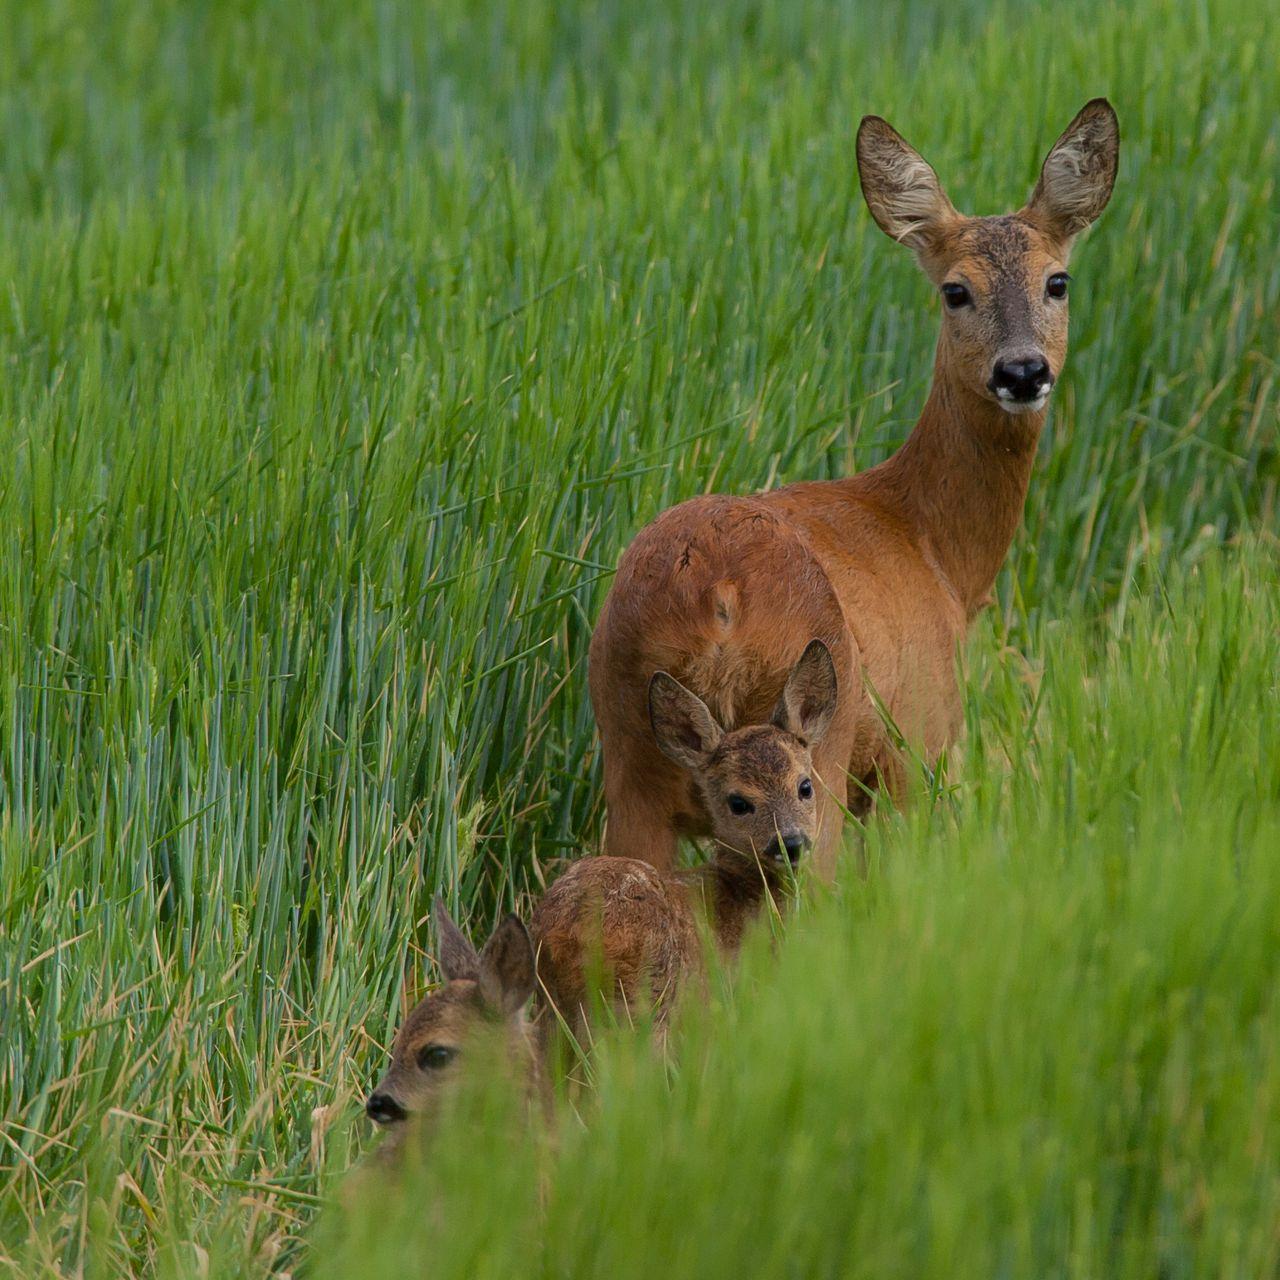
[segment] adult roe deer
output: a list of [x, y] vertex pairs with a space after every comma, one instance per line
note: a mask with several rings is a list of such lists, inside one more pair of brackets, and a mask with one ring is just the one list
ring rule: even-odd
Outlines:
[[665, 668], [700, 696], [727, 728], [763, 720], [802, 647], [816, 635], [834, 656], [841, 692], [839, 708], [813, 763], [825, 791], [816, 862], [821, 873], [831, 874], [845, 806], [862, 814], [879, 785], [900, 798], [906, 777], [903, 757], [874, 702], [878, 698], [910, 746], [932, 761], [958, 732], [963, 714], [955, 667], [959, 644], [988, 597], [1020, 520], [1049, 394], [1067, 353], [1067, 264], [1073, 240], [1108, 203], [1118, 163], [1119, 129], [1111, 104], [1097, 98], [1083, 108], [1049, 152], [1029, 204], [1010, 216], [966, 217], [953, 208], [931, 167], [882, 118], [864, 117], [856, 141], [863, 197], [880, 229], [912, 249], [945, 301], [932, 386], [918, 423], [903, 446], [884, 463], [847, 479], [797, 484], [753, 497], [703, 495], [669, 509], [639, 533], [624, 555], [592, 638], [589, 685], [602, 743], [607, 808], [606, 853], [673, 865], [678, 837], [707, 835], [713, 819], [689, 778], [658, 750], [648, 732], [645, 692], [653, 671]]
[[788, 676], [770, 722], [725, 732], [699, 698], [663, 671], [652, 676], [649, 712], [657, 748], [690, 775], [711, 815], [716, 849], [713, 861], [685, 872], [660, 871], [640, 859], [604, 856], [577, 860], [547, 891], [529, 919], [543, 995], [579, 1040], [589, 1011], [594, 969], [608, 982], [611, 1002], [627, 1009], [650, 1008], [660, 1029], [690, 975], [700, 970], [703, 954], [700, 922], [705, 922], [719, 951], [732, 955], [749, 924], [771, 903], [781, 907], [789, 873], [818, 834], [818, 808], [810, 749], [821, 743], [837, 707], [838, 691], [832, 656], [820, 641], [812, 642]]

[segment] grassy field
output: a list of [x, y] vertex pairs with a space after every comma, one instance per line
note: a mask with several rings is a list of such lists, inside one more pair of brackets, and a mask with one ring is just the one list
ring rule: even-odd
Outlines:
[[[1280, 599], [1276, 555], [1280, 349], [1280, 24], [1239, 3], [763, 0], [682, 5], [244, 0], [217, 5], [0, 2], [0, 1248], [0, 1267], [32, 1276], [398, 1274], [419, 1255], [434, 1275], [1010, 1277], [1273, 1277], [1280, 1273]], [[969, 737], [907, 818], [877, 820], [865, 837], [869, 873], [806, 905], [776, 953], [765, 947], [686, 1030], [669, 1074], [628, 1036], [604, 1046], [553, 1147], [505, 1134], [483, 1099], [419, 1186], [348, 1218], [317, 1214], [368, 1138], [357, 1109], [403, 1008], [430, 976], [427, 904], [438, 889], [479, 934], [597, 835], [601, 816], [584, 664], [589, 629], [621, 547], [662, 506], [708, 488], [744, 490], [868, 466], [901, 441], [924, 399], [937, 316], [928, 286], [861, 208], [852, 135], [863, 112], [885, 114], [933, 161], [959, 207], [989, 213], [1024, 199], [1044, 151], [1083, 100], [1103, 92], [1117, 105], [1125, 140], [1114, 202], [1073, 261], [1073, 356], [1056, 398], [1020, 538], [971, 647]]]

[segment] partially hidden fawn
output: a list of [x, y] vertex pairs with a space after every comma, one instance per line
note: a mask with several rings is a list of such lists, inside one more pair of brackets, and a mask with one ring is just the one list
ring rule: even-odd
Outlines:
[[[818, 818], [810, 749], [821, 741], [835, 708], [838, 688], [830, 653], [816, 641], [795, 665], [769, 722], [726, 733], [702, 702], [663, 672], [654, 676], [651, 693], [653, 731], [664, 750], [690, 770], [717, 816], [714, 859], [703, 867], [662, 876], [648, 863], [608, 857], [581, 858], [552, 885], [533, 913], [530, 934], [516, 916], [508, 916], [478, 953], [437, 899], [434, 912], [443, 985], [414, 1006], [394, 1038], [389, 1068], [366, 1100], [367, 1116], [396, 1135], [383, 1151], [394, 1156], [412, 1118], [429, 1126], [449, 1104], [451, 1091], [476, 1055], [505, 1062], [532, 1097], [545, 1098], [547, 1041], [560, 1021], [582, 1038], [593, 1003], [592, 975], [603, 979], [605, 1001], [620, 1009], [653, 1012], [656, 1027], [664, 1029], [676, 1000], [703, 961], [702, 927], [725, 954], [735, 952], [748, 925], [768, 907], [781, 909], [787, 881], [815, 838]], [[536, 1018], [527, 1016], [536, 985], [539, 989]]]
[[821, 641], [812, 642], [791, 671], [769, 721], [727, 732], [698, 697], [662, 671], [652, 677], [649, 697], [652, 728], [658, 748], [690, 777], [711, 816], [714, 856], [710, 862], [688, 870], [659, 871], [647, 860], [606, 856], [578, 860], [550, 887], [533, 913], [531, 923], [543, 996], [576, 1037], [582, 1034], [591, 1009], [594, 979], [603, 979], [604, 993], [619, 1012], [650, 1011], [659, 1029], [666, 1026], [672, 1006], [703, 961], [702, 928], [724, 955], [735, 953], [748, 926], [766, 909], [781, 909], [793, 870], [818, 835], [818, 808], [811, 753], [824, 739], [837, 705], [838, 687], [832, 656]]
[[429, 1127], [449, 1105], [452, 1092], [474, 1058], [506, 1066], [532, 1102], [547, 1100], [541, 1045], [527, 1010], [536, 985], [534, 953], [528, 933], [516, 915], [506, 916], [479, 953], [450, 917], [438, 896], [434, 907], [442, 985], [419, 1002], [406, 1017], [393, 1042], [390, 1065], [365, 1102], [367, 1116], [394, 1135], [382, 1148], [383, 1158], [397, 1155], [412, 1118]]

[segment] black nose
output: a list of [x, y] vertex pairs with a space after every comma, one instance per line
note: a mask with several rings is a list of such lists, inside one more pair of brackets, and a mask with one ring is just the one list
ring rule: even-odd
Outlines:
[[379, 1124], [391, 1124], [404, 1120], [407, 1114], [401, 1105], [387, 1093], [375, 1092], [368, 1097], [365, 1106], [366, 1113], [370, 1119]]
[[789, 860], [793, 865], [797, 863], [806, 851], [809, 845], [808, 839], [801, 835], [791, 834], [783, 838], [783, 846]]
[[775, 837], [766, 851], [769, 856], [780, 861], [784, 856], [793, 866], [797, 863], [807, 850], [809, 846], [809, 840], [803, 835], [795, 833]]
[[1034, 401], [1047, 391], [1053, 380], [1047, 361], [1040, 354], [1032, 357], [997, 361], [988, 387], [1001, 399], [1021, 403]]

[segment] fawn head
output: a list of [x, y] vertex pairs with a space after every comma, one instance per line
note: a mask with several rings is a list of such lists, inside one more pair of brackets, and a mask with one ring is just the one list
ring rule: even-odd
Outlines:
[[649, 685], [650, 720], [661, 751], [693, 774], [711, 818], [714, 838], [720, 847], [753, 860], [757, 858], [795, 864], [816, 839], [818, 818], [811, 750], [826, 735], [837, 706], [837, 677], [829, 649], [819, 640], [812, 640], [789, 675], [770, 722], [725, 732], [702, 700], [666, 672], [655, 673]]
[[969, 217], [956, 212], [929, 164], [883, 119], [871, 115], [862, 120], [857, 137], [858, 168], [864, 197], [875, 221], [888, 235], [914, 249], [922, 267], [943, 297], [944, 315], [938, 365], [974, 393], [1013, 414], [1043, 409], [1065, 359], [1067, 344], [1068, 259], [1074, 238], [1101, 214], [1111, 194], [1118, 163], [1119, 129], [1114, 109], [1101, 97], [1085, 105], [1048, 153], [1029, 203], [1016, 213], [993, 217]]
[[535, 960], [528, 933], [518, 917], [509, 914], [500, 924], [479, 954], [460, 931], [437, 896], [434, 907], [444, 985], [424, 998], [410, 1013], [394, 1039], [390, 1067], [366, 1100], [365, 1113], [380, 1126], [394, 1126], [414, 1115], [438, 1114], [451, 1085], [461, 1077], [467, 1054], [488, 1047], [497, 1052], [506, 1051], [514, 1063], [531, 1071], [533, 1049], [523, 1012], [535, 987]]

